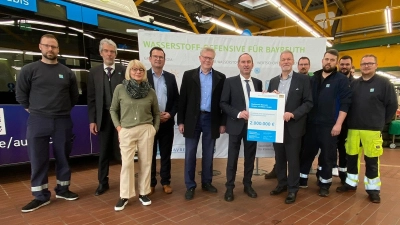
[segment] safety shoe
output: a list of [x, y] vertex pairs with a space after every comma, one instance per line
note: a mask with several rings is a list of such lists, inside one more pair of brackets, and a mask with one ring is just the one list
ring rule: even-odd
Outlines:
[[306, 178], [300, 178], [299, 185], [300, 188], [308, 188], [307, 182], [308, 184], [308, 179]]
[[377, 193], [372, 193], [374, 194], [369, 194], [369, 198], [372, 203], [380, 203], [380, 195]]
[[324, 197], [328, 197], [329, 195], [329, 189], [325, 188], [323, 188], [321, 187], [319, 191], [319, 196]]
[[73, 201], [71, 200], [75, 200], [79, 198], [77, 194], [72, 192], [68, 190], [66, 192], [62, 193], [60, 193], [56, 194], [56, 198], [58, 198]]
[[25, 213], [34, 211], [46, 205], [50, 204], [50, 200], [45, 201], [37, 200], [39, 199], [35, 199], [33, 200], [22, 208], [21, 211], [21, 212]]
[[124, 198], [120, 198], [114, 208], [116, 212], [117, 211], [122, 211], [127, 204], [128, 203], [128, 199]]
[[356, 191], [357, 189], [357, 187], [355, 187], [351, 186], [346, 183], [345, 184], [341, 186], [336, 188], [336, 192], [341, 193], [351, 191]]
[[139, 195], [139, 199], [143, 205], [148, 206], [146, 205], [151, 205], [152, 202], [151, 201], [148, 197], [147, 195]]

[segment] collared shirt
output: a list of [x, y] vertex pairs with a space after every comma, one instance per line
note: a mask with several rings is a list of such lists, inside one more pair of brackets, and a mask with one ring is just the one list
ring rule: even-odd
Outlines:
[[110, 66], [106, 66], [108, 65], [103, 64], [103, 69], [107, 75], [108, 71], [107, 68], [109, 67], [113, 68], [111, 69], [111, 73], [112, 75], [115, 70], [115, 62], [114, 64]]
[[285, 94], [285, 102], [287, 99], [288, 95], [292, 79], [293, 73], [293, 69], [289, 74], [287, 78], [288, 79], [283, 79], [281, 74], [280, 76], [280, 80], [278, 88], [278, 92], [282, 94]]
[[211, 104], [212, 84], [212, 70], [210, 70], [210, 72], [206, 74], [203, 73], [200, 68], [200, 74], [199, 72], [201, 87], [201, 95], [200, 110], [203, 111], [211, 112]]
[[[244, 77], [240, 74], [240, 77], [242, 86], [245, 99], [246, 107], [246, 111], [250, 110], [249, 109], [249, 97], [247, 93], [246, 82]], [[251, 75], [248, 80], [250, 81], [248, 81], [250, 88], [251, 92], [255, 92], [254, 83], [252, 82]]]
[[155, 73], [153, 69], [152, 68], [152, 72], [154, 83], [154, 88], [156, 92], [158, 103], [159, 108], [160, 112], [164, 112], [166, 107], [167, 97], [167, 89], [164, 74], [163, 76], [164, 71], [163, 70], [160, 77], [158, 77]]

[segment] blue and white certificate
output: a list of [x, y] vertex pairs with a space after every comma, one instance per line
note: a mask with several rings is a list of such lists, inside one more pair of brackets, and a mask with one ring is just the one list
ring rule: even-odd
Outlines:
[[256, 92], [250, 92], [249, 111], [249, 115], [248, 126], [247, 139], [252, 141], [265, 142], [270, 142], [283, 143], [284, 123], [283, 117], [284, 113], [285, 105], [285, 95], [283, 94], [268, 93]]

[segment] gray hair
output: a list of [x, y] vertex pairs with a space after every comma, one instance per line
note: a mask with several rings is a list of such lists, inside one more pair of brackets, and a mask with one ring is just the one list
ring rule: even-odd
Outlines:
[[105, 38], [101, 40], [99, 46], [99, 53], [101, 53], [103, 49], [103, 45], [106, 44], [113, 46], [115, 48], [115, 52], [117, 56], [117, 47], [115, 42], [110, 39]]
[[202, 53], [208, 51], [213, 53], [215, 58], [216, 53], [214, 49], [210, 47], [206, 46], [202, 48], [200, 52], [200, 55], [202, 55]]
[[293, 59], [294, 59], [294, 56], [292, 51], [288, 50], [285, 50], [281, 52], [280, 56], [281, 56], [286, 53], [287, 53], [291, 54]]

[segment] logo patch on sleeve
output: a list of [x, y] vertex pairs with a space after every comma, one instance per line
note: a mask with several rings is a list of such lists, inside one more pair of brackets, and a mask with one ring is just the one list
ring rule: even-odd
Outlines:
[[61, 74], [59, 74], [59, 78], [62, 79], [65, 77]]

